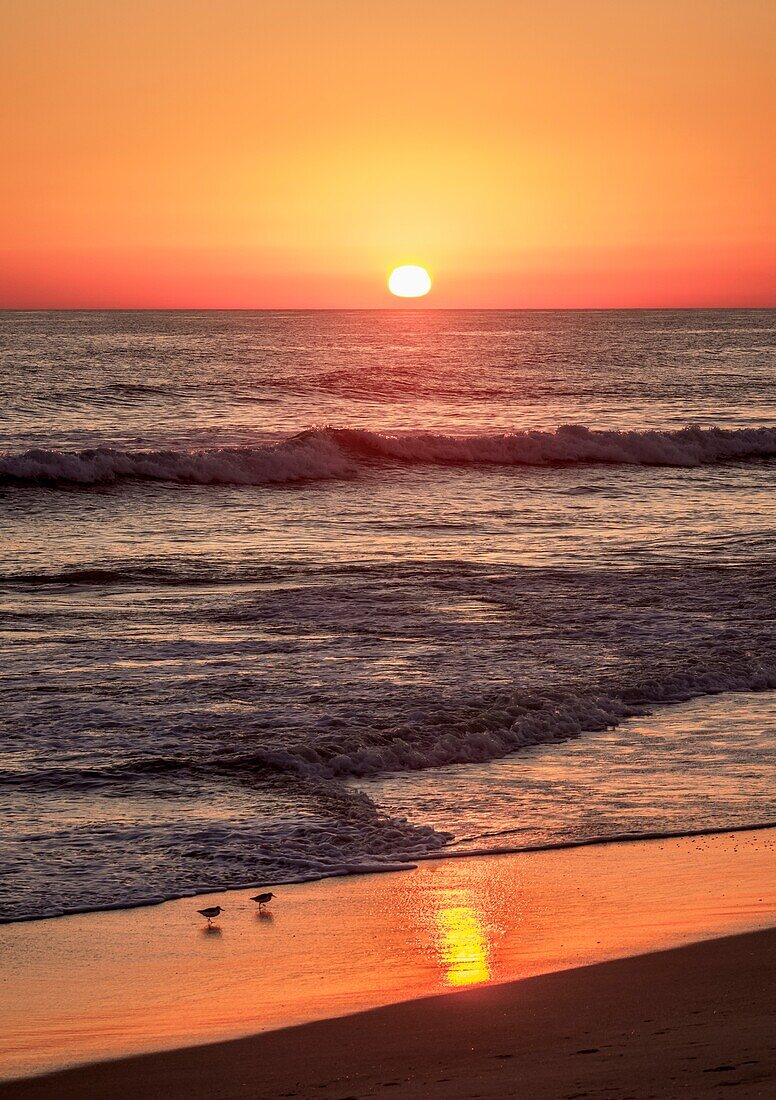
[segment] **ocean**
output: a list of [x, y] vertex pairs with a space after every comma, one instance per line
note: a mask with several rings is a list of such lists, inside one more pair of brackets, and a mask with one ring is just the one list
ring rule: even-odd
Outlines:
[[773, 823], [776, 728], [776, 311], [501, 312], [408, 310], [390, 312], [0, 312], [0, 693], [0, 918], [21, 919], [150, 902], [213, 890], [400, 869], [418, 859]]

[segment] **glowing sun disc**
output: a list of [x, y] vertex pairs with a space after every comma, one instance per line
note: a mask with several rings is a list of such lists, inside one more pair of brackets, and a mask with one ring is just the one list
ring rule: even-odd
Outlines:
[[428, 293], [431, 288], [432, 282], [428, 273], [423, 267], [415, 265], [402, 265], [392, 271], [388, 280], [388, 287], [391, 293], [396, 296], [408, 298], [420, 297]]

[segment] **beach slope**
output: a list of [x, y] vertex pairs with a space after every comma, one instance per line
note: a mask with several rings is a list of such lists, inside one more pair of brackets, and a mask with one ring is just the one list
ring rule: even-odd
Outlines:
[[776, 1089], [773, 1050], [776, 1019], [776, 930], [766, 930], [693, 944], [671, 950], [385, 1007], [355, 1015], [262, 1034], [251, 1038], [91, 1065], [0, 1086], [0, 1100], [71, 1100], [101, 1096], [125, 1100], [141, 1095], [179, 1100], [286, 1097], [344, 1100], [383, 1094], [399, 1097], [459, 1097], [592, 1098], [703, 1097], [724, 1096], [731, 1087], [736, 1098], [773, 1096]]

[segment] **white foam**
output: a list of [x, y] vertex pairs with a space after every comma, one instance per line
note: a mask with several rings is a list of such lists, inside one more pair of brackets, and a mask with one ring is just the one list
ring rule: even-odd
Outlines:
[[293, 748], [260, 749], [251, 755], [246, 767], [262, 766], [312, 777], [329, 778], [366, 777], [395, 772], [417, 771], [454, 764], [478, 764], [498, 759], [529, 746], [566, 740], [617, 725], [626, 718], [646, 713], [651, 706], [684, 702], [699, 696], [734, 691], [763, 691], [776, 689], [776, 669], [754, 663], [748, 668], [699, 672], [628, 684], [627, 699], [614, 695], [575, 693], [549, 690], [542, 692], [518, 692], [490, 710], [484, 710], [471, 717], [451, 710], [447, 726], [406, 721], [402, 728], [362, 732], [359, 725], [347, 726], [327, 738]]

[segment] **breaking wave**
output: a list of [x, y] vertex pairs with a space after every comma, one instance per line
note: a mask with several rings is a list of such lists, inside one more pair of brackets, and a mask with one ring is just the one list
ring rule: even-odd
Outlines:
[[[0, 770], [0, 789], [55, 790], [94, 790], [168, 774], [202, 780], [218, 778], [249, 782], [274, 776], [315, 783], [417, 771], [452, 765], [485, 763], [536, 745], [572, 740], [588, 733], [615, 727], [627, 719], [648, 713], [656, 706], [676, 705], [701, 696], [733, 692], [776, 691], [776, 666], [768, 660], [737, 659], [731, 654], [724, 663], [673, 675], [657, 675], [588, 690], [572, 689], [518, 690], [500, 697], [489, 706], [478, 703], [409, 716], [399, 723], [382, 726], [354, 716], [354, 721], [322, 719], [297, 742], [274, 739], [272, 744], [210, 754], [132, 757], [114, 765], [36, 767], [34, 771]], [[328, 785], [316, 787], [316, 795], [331, 794], [340, 788]]]
[[94, 485], [128, 481], [147, 481], [191, 484], [266, 485], [356, 477], [370, 467], [382, 464], [465, 466], [469, 465], [538, 466], [593, 464], [689, 467], [776, 457], [776, 428], [763, 427], [739, 429], [689, 427], [672, 431], [597, 431], [581, 425], [564, 425], [553, 431], [519, 431], [495, 434], [457, 435], [413, 431], [385, 433], [366, 430], [316, 427], [272, 445], [211, 448], [191, 451], [130, 451], [103, 447], [75, 452], [37, 449], [0, 456], [0, 484]]
[[776, 690], [776, 669], [758, 662], [742, 662], [726, 671], [715, 669], [635, 683], [614, 692], [518, 692], [497, 702], [489, 709], [439, 713], [436, 721], [429, 715], [425, 721], [387, 729], [365, 729], [359, 724], [341, 726], [330, 733], [317, 732], [315, 738], [295, 746], [266, 747], [220, 760], [220, 767], [236, 772], [251, 773], [264, 769], [314, 778], [342, 779], [421, 770], [451, 765], [485, 763], [535, 745], [564, 741], [619, 725], [623, 720], [646, 713], [654, 706], [682, 703], [697, 697], [727, 692]]

